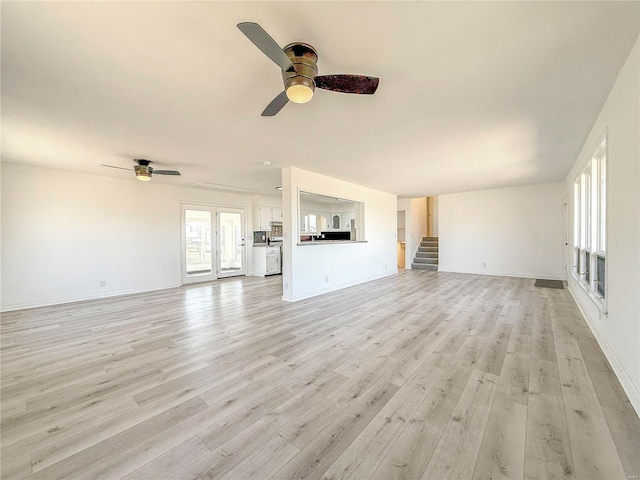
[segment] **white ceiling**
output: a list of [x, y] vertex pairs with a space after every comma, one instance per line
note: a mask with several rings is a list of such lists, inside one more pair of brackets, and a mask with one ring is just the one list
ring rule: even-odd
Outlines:
[[[2, 2], [2, 160], [132, 179], [134, 173], [101, 167], [101, 163], [129, 167], [133, 158], [151, 158], [156, 168], [182, 170], [182, 177], [154, 177], [153, 181], [187, 186], [203, 182], [241, 187], [248, 193], [274, 194], [280, 182], [280, 167], [291, 165], [405, 196], [418, 196], [562, 180], [571, 166], [639, 32], [640, 2], [581, 2], [147, 2]], [[241, 21], [257, 21], [282, 46], [295, 40], [312, 44], [319, 51], [319, 74], [350, 73], [378, 76], [382, 81], [374, 96], [347, 95], [319, 90], [308, 105], [288, 104], [275, 118], [260, 117], [261, 111], [283, 88], [279, 69], [235, 27]]]

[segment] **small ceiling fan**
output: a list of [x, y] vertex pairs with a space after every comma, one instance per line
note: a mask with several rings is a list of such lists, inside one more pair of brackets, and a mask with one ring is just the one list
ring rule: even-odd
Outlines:
[[[134, 159], [133, 161], [137, 164], [133, 166], [134, 173], [135, 171], [136, 178], [142, 181], [147, 181], [151, 180], [152, 174], [161, 175], [170, 175], [177, 176], [181, 175], [179, 171], [173, 170], [155, 170], [149, 165], [152, 163], [150, 160], [142, 159]], [[105, 167], [126, 170], [130, 170], [129, 168], [119, 167], [110, 165], [100, 164]]]
[[340, 74], [317, 76], [318, 71], [316, 63], [318, 59], [317, 51], [312, 46], [305, 43], [290, 43], [282, 49], [259, 24], [251, 22], [244, 22], [237, 25], [241, 32], [268, 57], [281, 68], [285, 89], [266, 107], [261, 116], [274, 116], [290, 101], [297, 103], [305, 103], [310, 101], [316, 88], [345, 93], [358, 94], [374, 94], [379, 84], [379, 78], [360, 75]]

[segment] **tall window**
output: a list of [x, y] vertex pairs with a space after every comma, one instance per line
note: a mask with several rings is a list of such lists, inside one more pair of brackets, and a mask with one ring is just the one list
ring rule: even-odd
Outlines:
[[579, 175], [574, 184], [574, 274], [585, 288], [593, 294], [601, 298], [605, 298], [606, 238], [606, 138], [604, 138], [585, 167]]
[[303, 220], [303, 225], [300, 227], [303, 228], [302, 232], [307, 233], [320, 233], [321, 229], [326, 229], [326, 217], [322, 215], [309, 213], [304, 215]]

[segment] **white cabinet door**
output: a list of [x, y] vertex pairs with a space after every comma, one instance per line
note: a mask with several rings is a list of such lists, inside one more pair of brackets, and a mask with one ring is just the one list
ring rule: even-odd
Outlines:
[[267, 275], [280, 273], [280, 259], [279, 255], [266, 255], [266, 273]]
[[268, 207], [264, 206], [259, 208], [259, 226], [260, 230], [270, 230], [271, 226], [270, 225], [271, 222], [282, 222], [282, 208], [274, 207]]
[[272, 209], [269, 207], [260, 207], [259, 210], [260, 230], [270, 230], [270, 223], [272, 220]]

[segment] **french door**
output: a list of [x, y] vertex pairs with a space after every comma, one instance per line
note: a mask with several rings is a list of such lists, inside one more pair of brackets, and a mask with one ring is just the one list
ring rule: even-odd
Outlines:
[[245, 234], [244, 209], [238, 208], [181, 204], [182, 242], [182, 280], [183, 284], [211, 281], [219, 278], [246, 274]]
[[246, 270], [244, 220], [244, 209], [232, 208], [217, 208], [218, 247], [217, 264], [218, 278], [240, 275], [246, 275]]

